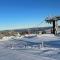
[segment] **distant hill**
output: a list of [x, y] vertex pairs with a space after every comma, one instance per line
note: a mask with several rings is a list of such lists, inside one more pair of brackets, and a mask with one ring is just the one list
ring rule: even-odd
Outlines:
[[[37, 33], [38, 34], [41, 30], [41, 32], [51, 30], [53, 28], [51, 27], [36, 27], [32, 28], [20, 29], [8, 30], [6, 30], [0, 31], [0, 38], [1, 38], [5, 36], [14, 36], [18, 34], [18, 33], [23, 34], [29, 33], [27, 32], [29, 31], [31, 33]], [[59, 33], [60, 31], [60, 25], [59, 27]]]
[[53, 28], [51, 27], [33, 27], [35, 28], [31, 28], [23, 29], [15, 29], [14, 31], [18, 32], [22, 32], [30, 30], [31, 31], [42, 31]]
[[[29, 30], [32, 31], [43, 31], [53, 28], [51, 27], [35, 27], [31, 28], [19, 29], [8, 30], [4, 30], [2, 31], [7, 31], [7, 32], [11, 31], [20, 32], [25, 32]], [[59, 28], [60, 30], [60, 25]]]

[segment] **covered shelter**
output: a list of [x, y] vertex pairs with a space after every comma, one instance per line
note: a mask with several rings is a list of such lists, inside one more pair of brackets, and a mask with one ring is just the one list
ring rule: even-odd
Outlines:
[[60, 20], [60, 16], [55, 16], [53, 17], [48, 17], [44, 20], [48, 23], [53, 24], [52, 34], [53, 32], [53, 34], [57, 34], [58, 26], [58, 21]]

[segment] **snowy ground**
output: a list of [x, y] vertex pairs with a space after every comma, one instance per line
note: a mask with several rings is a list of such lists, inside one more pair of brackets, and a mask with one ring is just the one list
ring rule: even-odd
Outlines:
[[[43, 35], [38, 35], [34, 37], [23, 37], [23, 36], [19, 38], [15, 37], [5, 37], [1, 40], [0, 41], [0, 60], [60, 60], [60, 37], [57, 37], [51, 34], [45, 34]], [[43, 41], [43, 46], [42, 44]]]

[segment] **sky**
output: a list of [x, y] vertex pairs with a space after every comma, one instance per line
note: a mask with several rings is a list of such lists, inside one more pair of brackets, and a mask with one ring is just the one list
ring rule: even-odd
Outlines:
[[50, 26], [50, 24], [48, 24], [44, 21], [47, 16], [59, 16], [60, 14], [60, 0], [0, 0], [0, 30], [15, 29], [29, 28], [34, 27], [43, 27]]

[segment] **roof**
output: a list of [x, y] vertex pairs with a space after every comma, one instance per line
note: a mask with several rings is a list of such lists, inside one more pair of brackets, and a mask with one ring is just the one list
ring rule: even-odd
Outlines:
[[52, 17], [48, 17], [44, 20], [47, 21], [51, 21], [49, 22], [56, 21], [60, 20], [60, 16], [56, 16]]

